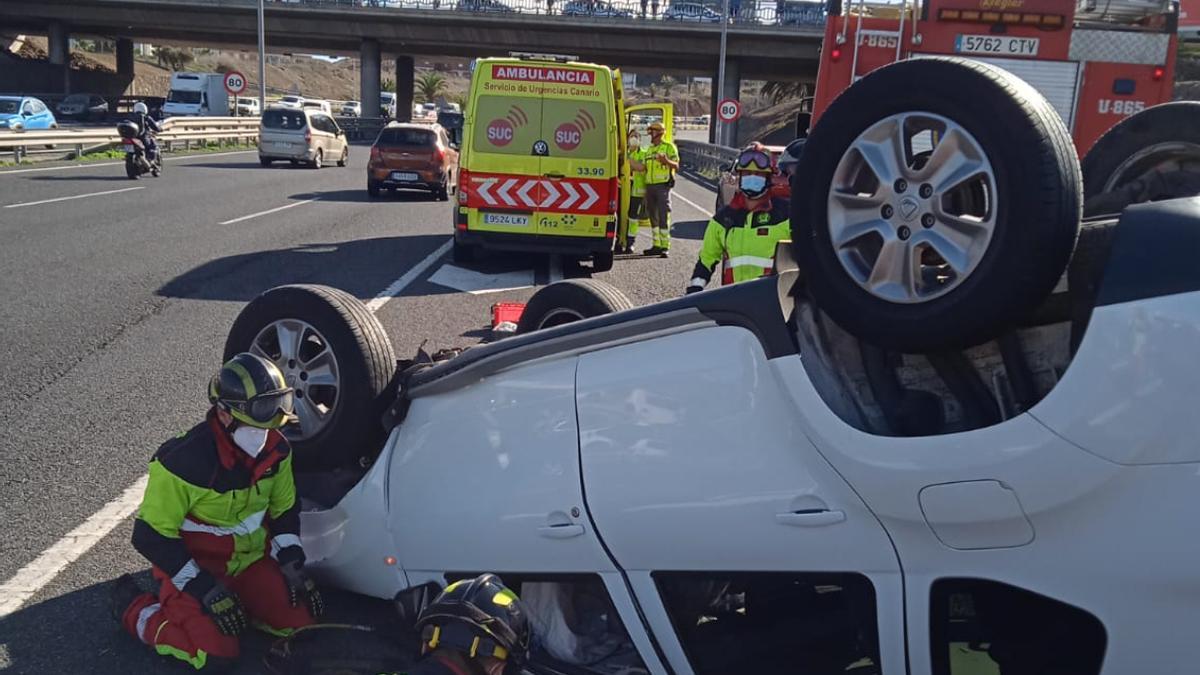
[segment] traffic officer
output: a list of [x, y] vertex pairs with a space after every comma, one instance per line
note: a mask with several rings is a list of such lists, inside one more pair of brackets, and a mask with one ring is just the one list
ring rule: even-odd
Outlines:
[[656, 255], [667, 258], [670, 245], [670, 194], [675, 182], [675, 173], [679, 168], [679, 154], [675, 145], [664, 139], [665, 128], [662, 122], [654, 121], [648, 127], [650, 138], [650, 145], [644, 150], [645, 190], [645, 202], [653, 237], [652, 247], [643, 251], [643, 255]]
[[778, 243], [790, 237], [789, 200], [772, 194], [772, 178], [775, 172], [770, 155], [759, 145], [751, 145], [740, 154], [735, 164], [735, 174], [738, 180], [738, 192], [728, 205], [721, 208], [710, 220], [706, 228], [699, 259], [694, 269], [693, 277], [686, 290], [688, 294], [703, 290], [709, 281], [717, 263], [723, 263], [722, 284], [726, 285], [773, 274], [775, 249]]
[[121, 578], [114, 590], [114, 607], [129, 602], [119, 618], [127, 630], [160, 654], [177, 658], [197, 668], [230, 666], [239, 653], [239, 637], [249, 621], [266, 632], [281, 636], [310, 623], [323, 612], [323, 597], [304, 571], [305, 556], [299, 536], [300, 519], [289, 444], [279, 429], [293, 419], [293, 392], [276, 366], [267, 359], [243, 352], [224, 364], [208, 386], [212, 406], [203, 422], [161, 446], [150, 461], [148, 482], [133, 530], [132, 546], [153, 564], [153, 576], [159, 585], [158, 593], [140, 593], [131, 575]]
[[529, 617], [520, 599], [493, 574], [484, 574], [474, 579], [457, 581], [448, 586], [419, 615], [416, 626], [420, 634], [422, 660], [405, 675], [515, 675], [528, 659], [532, 634]]
[[640, 228], [644, 226], [649, 227], [649, 222], [645, 206], [645, 153], [640, 147], [640, 137], [637, 131], [631, 131], [628, 138], [627, 154], [631, 171], [630, 199], [629, 208], [625, 225], [626, 229], [620, 233], [617, 252], [626, 254], [633, 253], [633, 248]]

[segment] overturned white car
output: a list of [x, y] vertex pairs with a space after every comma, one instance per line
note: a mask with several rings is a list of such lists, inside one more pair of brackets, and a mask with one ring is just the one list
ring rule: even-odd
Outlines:
[[230, 335], [227, 353], [252, 349], [277, 361], [297, 388], [300, 424], [290, 431], [302, 466], [303, 536], [312, 566], [330, 584], [384, 599], [413, 587], [493, 570], [532, 602], [543, 644], [535, 665], [560, 672], [1072, 675], [1192, 672], [1200, 592], [1200, 415], [1196, 414], [1200, 376], [1200, 200], [1180, 200], [1131, 207], [1118, 217], [1080, 222], [1081, 178], [1069, 135], [1052, 108], [1033, 89], [997, 68], [945, 59], [901, 61], [865, 77], [836, 101], [811, 135], [792, 193], [797, 268], [754, 282], [568, 323], [622, 306], [614, 292], [592, 282], [565, 282], [542, 291], [563, 299], [548, 326], [435, 362], [397, 365], [383, 330], [360, 302], [337, 290], [300, 286], [274, 288], [247, 305]]

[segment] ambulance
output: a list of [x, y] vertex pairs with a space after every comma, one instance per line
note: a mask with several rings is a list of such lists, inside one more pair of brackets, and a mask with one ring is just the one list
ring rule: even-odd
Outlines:
[[631, 125], [640, 130], [655, 120], [665, 124], [670, 139], [673, 110], [668, 102], [624, 106], [621, 72], [606, 66], [581, 62], [570, 56], [515, 54], [510, 57], [478, 59], [474, 63], [460, 155], [459, 191], [455, 208], [453, 254], [455, 262], [470, 262], [483, 250], [557, 253], [575, 259], [590, 259], [594, 273], [612, 268], [615, 236], [627, 214], [629, 169], [624, 140]]

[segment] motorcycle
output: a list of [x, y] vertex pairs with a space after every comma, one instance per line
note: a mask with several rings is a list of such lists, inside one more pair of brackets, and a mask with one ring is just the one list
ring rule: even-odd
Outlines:
[[118, 124], [117, 129], [122, 141], [122, 146], [125, 152], [125, 167], [128, 178], [135, 180], [148, 172], [157, 178], [161, 173], [162, 167], [161, 152], [156, 152], [153, 160], [148, 158], [146, 147], [142, 140], [139, 125], [134, 122], [126, 120]]

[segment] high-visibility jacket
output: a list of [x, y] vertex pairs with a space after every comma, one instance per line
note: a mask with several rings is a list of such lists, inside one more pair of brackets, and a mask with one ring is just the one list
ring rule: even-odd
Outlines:
[[[646, 176], [646, 172], [645, 168], [640, 170], [631, 168], [631, 197], [644, 197], [645, 193]], [[640, 148], [635, 150], [630, 151], [628, 157], [630, 161], [642, 162], [646, 161], [646, 151]]]
[[673, 178], [674, 170], [656, 159], [658, 154], [664, 154], [673, 161], [679, 162], [679, 155], [676, 146], [672, 143], [664, 140], [656, 145], [651, 145], [644, 150], [644, 159], [646, 166], [646, 174], [645, 181], [647, 185], [655, 185], [669, 182]]
[[133, 546], [180, 589], [203, 572], [219, 576], [236, 576], [269, 552], [273, 555], [290, 546], [299, 546], [299, 510], [289, 445], [280, 432], [271, 430], [264, 448], [255, 459], [242, 452], [211, 411], [205, 421], [161, 446], [150, 461], [147, 487], [134, 525]]
[[766, 204], [767, 208], [753, 211], [746, 209], [744, 200], [735, 198], [734, 202], [718, 211], [709, 222], [706, 228], [701, 251], [689, 286], [703, 289], [709, 281], [717, 263], [723, 263], [722, 285], [759, 278], [773, 273], [776, 247], [779, 242], [790, 238], [789, 201], [772, 197]]

